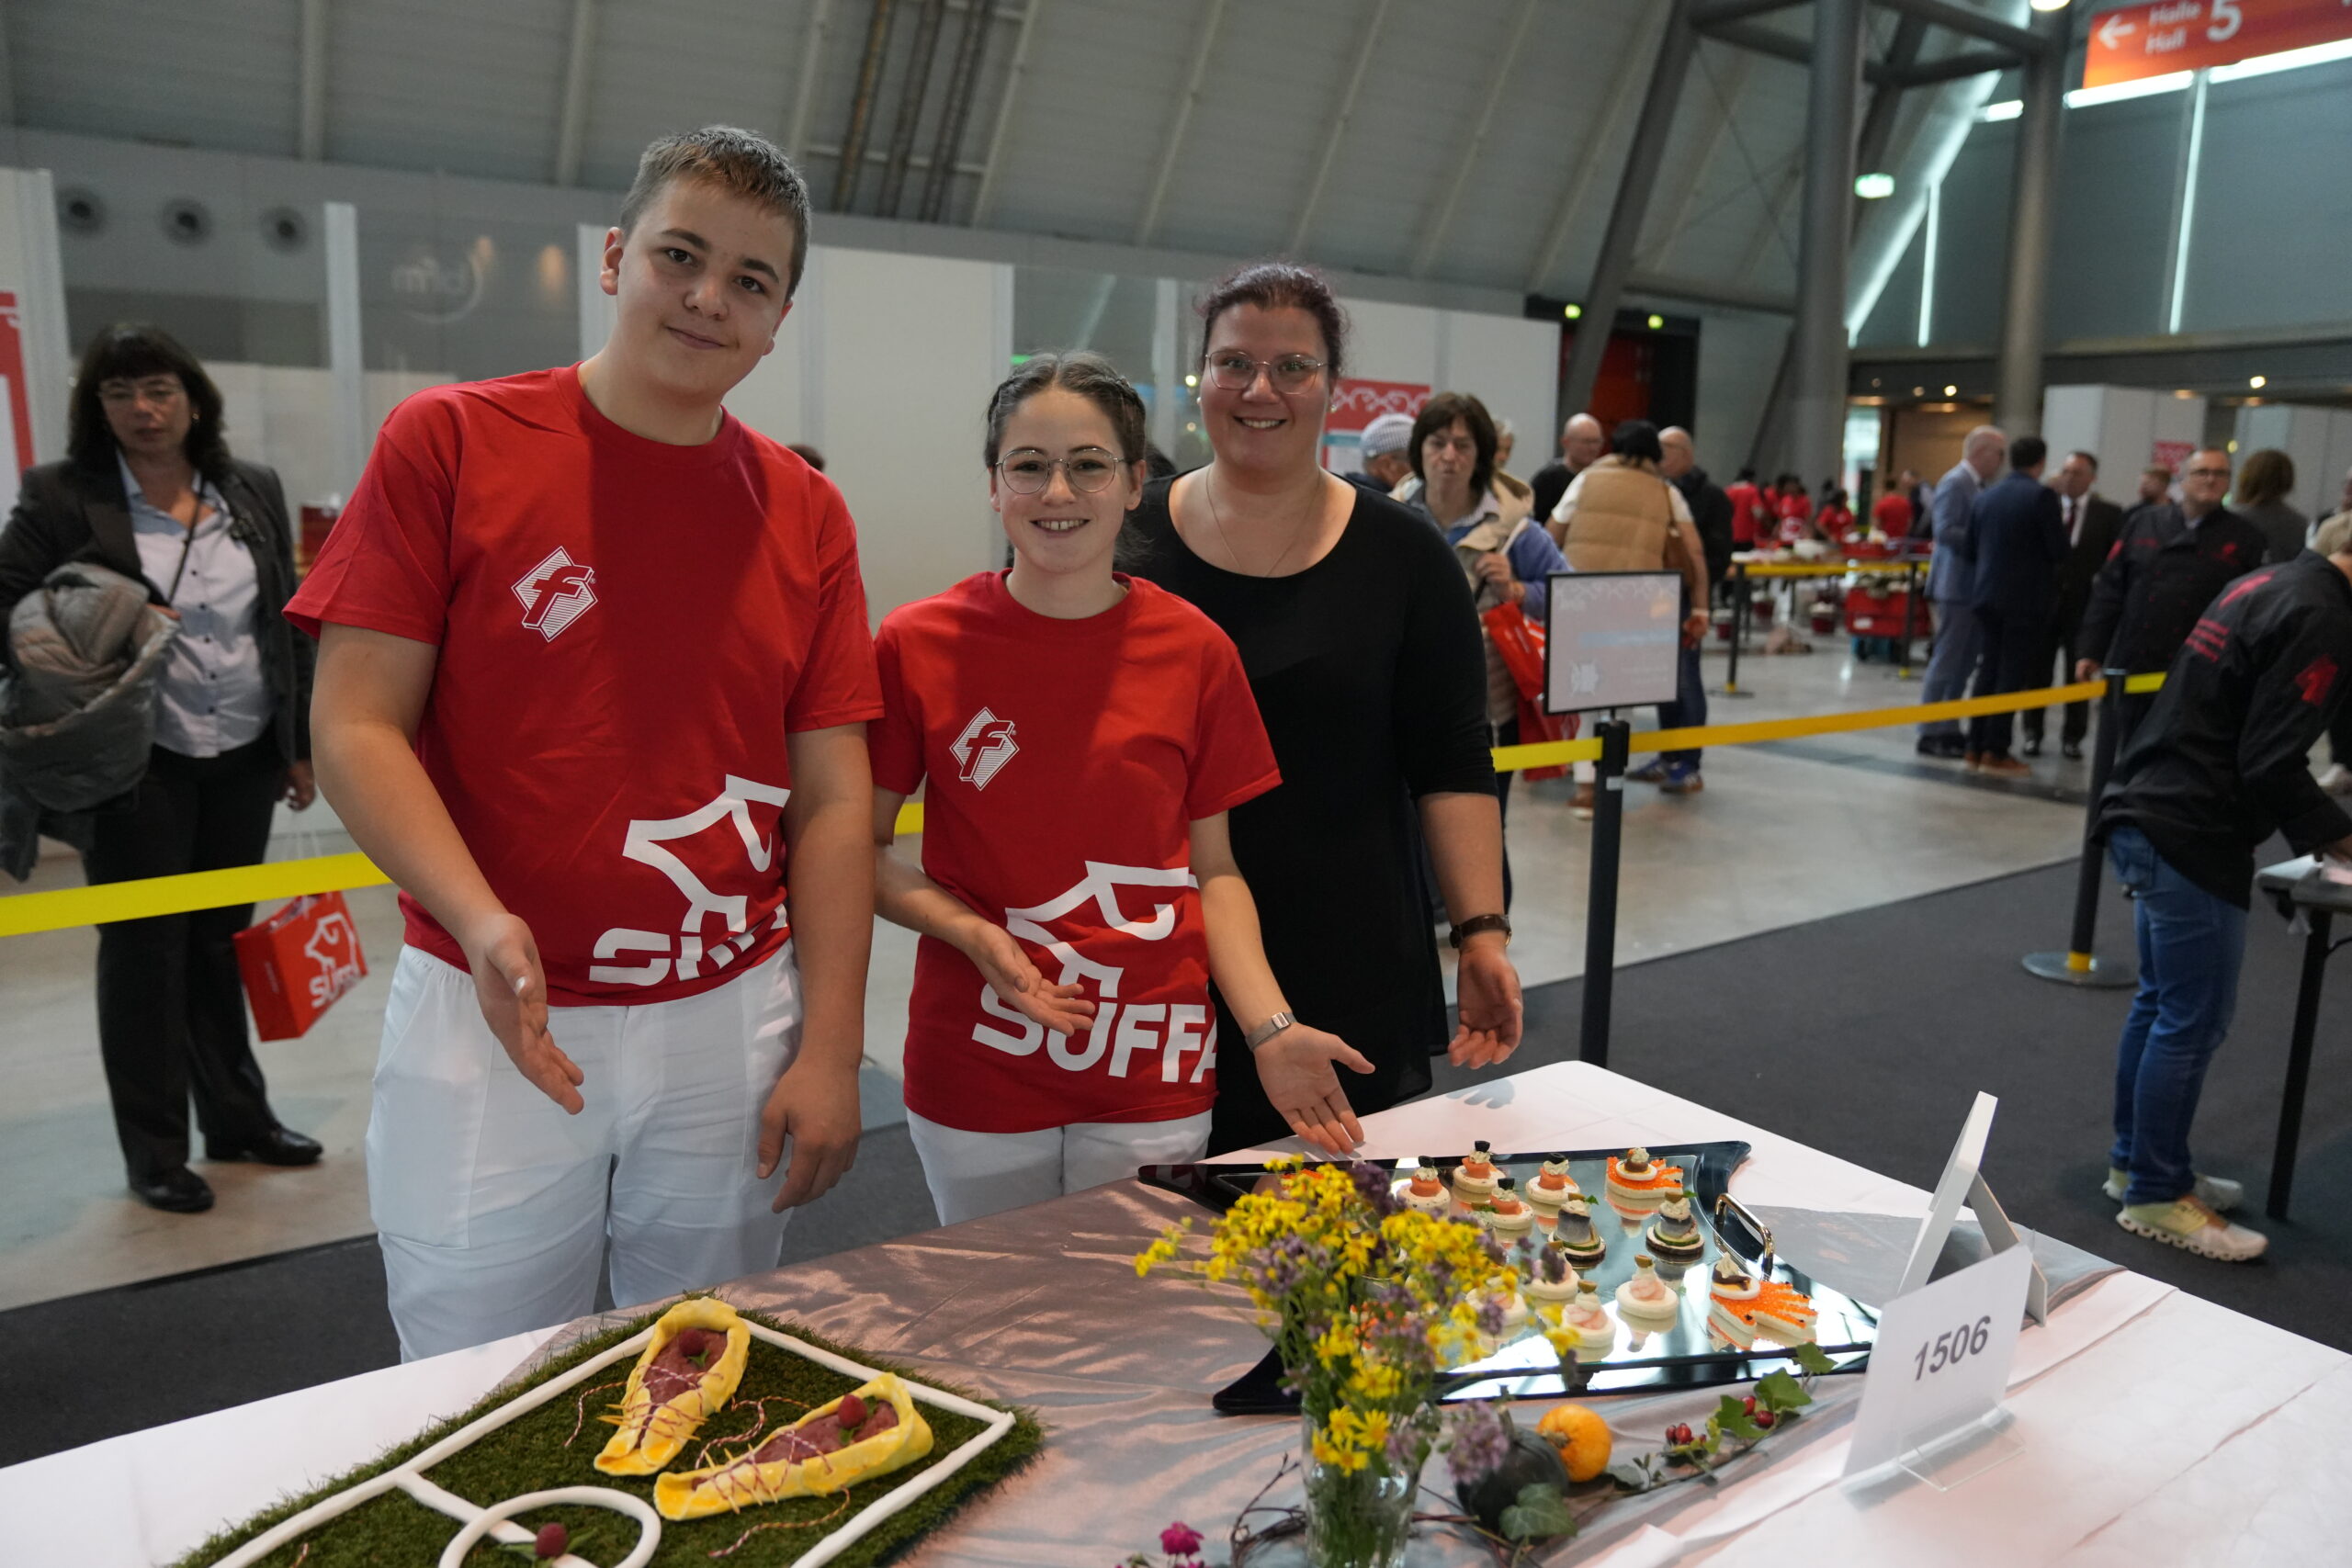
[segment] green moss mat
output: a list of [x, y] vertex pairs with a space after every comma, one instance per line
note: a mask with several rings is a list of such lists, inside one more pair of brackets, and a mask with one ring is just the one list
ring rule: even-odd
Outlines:
[[[563, 1485], [597, 1484], [652, 1498], [654, 1478], [605, 1477], [591, 1464], [612, 1428], [595, 1417], [617, 1404], [617, 1386], [590, 1394], [579, 1435], [565, 1448], [579, 1411], [577, 1388], [488, 1435], [426, 1473], [436, 1484], [479, 1504]], [[752, 1525], [796, 1523], [811, 1528], [761, 1529], [722, 1561], [731, 1568], [762, 1568], [793, 1562], [879, 1495], [938, 1463], [982, 1428], [980, 1421], [917, 1401], [934, 1435], [933, 1451], [922, 1461], [850, 1488], [846, 1497], [797, 1498], [705, 1519], [664, 1523], [654, 1565], [708, 1564]], [[437, 1562], [458, 1523], [396, 1492], [363, 1504], [262, 1560], [266, 1567], [408, 1568]], [[1015, 1409], [1015, 1425], [954, 1475], [884, 1522], [835, 1560], [843, 1568], [868, 1568], [889, 1562], [917, 1539], [946, 1520], [971, 1495], [1019, 1469], [1042, 1446], [1043, 1429], [1029, 1413]], [[640, 1331], [659, 1314], [650, 1314], [577, 1344], [517, 1387], [504, 1389], [369, 1463], [211, 1539], [174, 1568], [203, 1568], [282, 1520], [356, 1483], [382, 1473], [482, 1416]], [[857, 1386], [854, 1380], [754, 1338], [743, 1378], [729, 1407], [708, 1419], [672, 1469], [689, 1468], [704, 1440], [744, 1430], [752, 1417], [746, 1402], [770, 1395], [818, 1406]], [[607, 1509], [561, 1506], [521, 1517], [526, 1529], [559, 1520], [573, 1532], [581, 1556], [609, 1566], [633, 1549], [637, 1522]], [[748, 1312], [745, 1317], [865, 1364], [1006, 1409], [931, 1376], [870, 1358], [784, 1321]], [[511, 1568], [522, 1560], [486, 1542], [468, 1556], [467, 1568]], [[582, 1386], [626, 1376], [631, 1363], [622, 1359]], [[769, 1430], [800, 1414], [791, 1405], [775, 1404]]]

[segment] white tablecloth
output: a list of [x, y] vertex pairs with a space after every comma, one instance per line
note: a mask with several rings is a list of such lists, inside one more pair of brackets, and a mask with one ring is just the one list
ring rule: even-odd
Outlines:
[[[1916, 1484], [1858, 1494], [1839, 1483], [1844, 1438], [1810, 1445], [1801, 1462], [1755, 1475], [1597, 1559], [1618, 1568], [1713, 1559], [1815, 1563], [2113, 1565], [2325, 1562], [2352, 1558], [2352, 1490], [2328, 1397], [2352, 1397], [2352, 1358], [2133, 1274], [2107, 1279], [2020, 1337], [2008, 1401], [2022, 1454], [1946, 1494]], [[476, 1400], [546, 1337], [544, 1332], [332, 1383], [0, 1470], [0, 1563], [133, 1568], [172, 1561], [217, 1529], [356, 1465]], [[1505, 1149], [1745, 1138], [1756, 1151], [1733, 1185], [1749, 1203], [1906, 1215], [1924, 1214], [1928, 1194], [1624, 1077], [1573, 1062], [1546, 1067], [1365, 1118], [1369, 1156], [1455, 1153], [1480, 1136]]]

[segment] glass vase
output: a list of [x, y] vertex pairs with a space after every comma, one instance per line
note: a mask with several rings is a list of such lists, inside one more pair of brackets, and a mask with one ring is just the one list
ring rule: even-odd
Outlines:
[[1417, 1417], [1410, 1426], [1408, 1469], [1382, 1455], [1353, 1470], [1316, 1460], [1314, 1450], [1315, 1419], [1303, 1419], [1301, 1453], [1305, 1471], [1305, 1539], [1307, 1560], [1314, 1568], [1399, 1568], [1410, 1539], [1413, 1506], [1432, 1436], [1428, 1421]]

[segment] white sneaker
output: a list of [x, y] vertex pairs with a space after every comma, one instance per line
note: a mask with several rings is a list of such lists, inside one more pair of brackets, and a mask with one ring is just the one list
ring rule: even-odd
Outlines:
[[2227, 1221], [2192, 1196], [2166, 1203], [2125, 1206], [2117, 1215], [2117, 1224], [2127, 1231], [2164, 1242], [2199, 1256], [2228, 1262], [2248, 1262], [2266, 1252], [2268, 1239], [2262, 1234]]
[[[2194, 1197], [2219, 1213], [2227, 1213], [2238, 1208], [2244, 1201], [2244, 1187], [2238, 1181], [2199, 1174], [2195, 1179]], [[2110, 1168], [2101, 1191], [2110, 1201], [2120, 1204], [2124, 1200], [2128, 1187], [2129, 1172], [2121, 1168]]]
[[2341, 762], [2332, 764], [2317, 777], [2316, 782], [2324, 792], [2336, 795], [2352, 794], [2352, 769]]

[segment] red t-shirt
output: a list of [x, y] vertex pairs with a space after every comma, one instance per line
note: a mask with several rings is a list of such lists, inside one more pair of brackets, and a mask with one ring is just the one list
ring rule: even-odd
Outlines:
[[1833, 542], [1842, 541], [1853, 528], [1854, 516], [1850, 509], [1843, 506], [1825, 506], [1818, 514], [1815, 525], [1822, 536]]
[[1779, 514], [1782, 519], [1793, 518], [1802, 521], [1810, 515], [1812, 509], [1807, 497], [1801, 491], [1792, 491], [1779, 498], [1777, 504]]
[[1879, 499], [1872, 506], [1872, 518], [1878, 529], [1891, 538], [1903, 538], [1908, 535], [1912, 522], [1912, 507], [1907, 497], [1898, 492], [1889, 492]]
[[1753, 483], [1739, 481], [1726, 488], [1726, 494], [1733, 506], [1732, 525], [1735, 546], [1750, 547], [1758, 540], [1759, 520], [1767, 513], [1758, 489]]
[[1083, 1122], [1159, 1122], [1204, 1112], [1215, 1099], [1216, 1028], [1200, 897], [1189, 868], [1191, 822], [1224, 812], [1277, 785], [1280, 773], [1235, 647], [1227, 636], [1190, 604], [1148, 581], [1122, 578], [1128, 593], [1114, 608], [1080, 621], [1052, 619], [1022, 607], [993, 571], [891, 613], [876, 643], [887, 713], [870, 732], [875, 781], [880, 788], [910, 795], [928, 777], [922, 850], [924, 871], [939, 886], [1021, 940], [1048, 982], [1081, 984], [1098, 1010], [1087, 1035], [1050, 1034], [996, 997], [975, 965], [947, 943], [926, 937], [919, 945], [905, 1059], [905, 1103], [923, 1118], [966, 1131], [1016, 1134]]
[[[852, 523], [837, 490], [794, 454], [727, 416], [711, 442], [679, 447], [631, 434], [595, 412], [571, 367], [425, 390], [403, 401], [383, 426], [356, 494], [286, 614], [307, 632], [329, 621], [436, 645], [441, 651], [415, 750], [493, 892], [532, 928], [555, 1005], [644, 1004], [695, 994], [740, 974], [786, 941], [781, 812], [792, 783], [786, 734], [876, 718], [881, 710]], [[432, 916], [403, 894], [409, 943], [461, 967], [463, 952]]]

